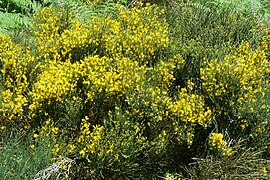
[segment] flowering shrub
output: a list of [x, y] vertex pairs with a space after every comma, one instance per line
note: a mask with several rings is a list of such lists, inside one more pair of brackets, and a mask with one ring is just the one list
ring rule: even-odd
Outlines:
[[143, 4], [138, 4], [132, 11], [123, 9], [119, 10], [118, 20], [119, 24], [114, 23], [114, 28], [109, 31], [113, 32], [105, 36], [104, 38], [106, 49], [110, 54], [122, 56], [129, 57], [142, 63], [150, 63], [155, 60], [157, 55], [165, 49], [168, 44], [168, 26], [165, 19], [159, 21], [159, 16], [164, 14], [164, 10], [159, 11], [159, 9], [156, 5], [151, 6], [148, 4], [143, 8], [141, 8]]
[[[266, 58], [265, 49], [266, 51], [269, 45], [265, 44], [256, 50], [251, 49], [247, 42], [239, 47], [237, 51], [232, 55], [227, 55], [224, 60], [219, 62], [216, 60], [211, 61], [206, 67], [201, 69], [202, 87], [205, 92], [205, 97], [208, 97], [209, 101], [213, 110], [218, 114], [216, 118], [222, 128], [229, 127], [233, 130], [238, 127], [244, 129], [250, 125], [252, 125], [248, 128], [255, 128], [261, 120], [257, 119], [258, 117], [254, 111], [253, 104], [259, 101], [266, 111], [266, 105], [263, 106], [266, 102], [264, 98], [267, 92], [269, 81], [269, 72], [270, 66], [269, 62]], [[242, 131], [236, 131], [235, 133], [238, 133]], [[230, 119], [226, 118], [230, 117]]]
[[[214, 1], [193, 1], [191, 2], [183, 1], [187, 3], [176, 3], [172, 11], [168, 11], [168, 22], [170, 25], [170, 48], [174, 53], [172, 54], [180, 54], [185, 60], [184, 68], [177, 71], [176, 78], [176, 84], [184, 87], [189, 79], [197, 81], [196, 79], [200, 78], [200, 69], [205, 61], [213, 59], [221, 60], [235, 49], [235, 47], [241, 45], [242, 41], [248, 41], [254, 46], [258, 45], [260, 38], [268, 36], [266, 31], [269, 31], [269, 27], [261, 27], [260, 23], [258, 23], [256, 19], [251, 16], [247, 18], [240, 13], [231, 9], [220, 6], [220, 4]], [[199, 83], [195, 88], [200, 89]]]
[[[167, 62], [163, 61], [156, 65], [156, 68], [147, 66], [158, 62], [157, 54], [166, 48], [168, 41], [168, 26], [165, 20], [159, 17], [163, 12], [156, 6], [146, 5], [144, 8], [141, 4], [131, 10], [120, 8], [118, 18], [114, 19], [107, 17], [101, 18], [95, 17], [84, 25], [80, 22], [72, 19], [72, 14], [63, 9], [57, 11], [52, 8], [45, 8], [36, 14], [35, 28], [33, 32], [35, 39], [34, 47], [25, 49], [11, 41], [9, 37], [1, 36], [1, 71], [5, 90], [2, 94], [2, 100], [1, 113], [4, 120], [3, 127], [9, 122], [17, 126], [21, 125], [36, 131], [33, 139], [44, 138], [52, 138], [52, 155], [56, 157], [60, 155], [68, 156], [74, 153], [81, 159], [85, 159], [88, 167], [97, 158], [101, 158], [105, 164], [103, 157], [110, 158], [115, 154], [110, 153], [113, 149], [125, 147], [129, 150], [140, 144], [138, 151], [132, 158], [138, 157], [143, 148], [153, 146], [157, 154], [163, 146], [165, 139], [160, 141], [159, 137], [167, 137], [165, 129], [167, 125], [162, 129], [154, 128], [151, 134], [156, 134], [145, 144], [149, 135], [142, 131], [145, 122], [141, 121], [133, 114], [131, 123], [124, 128], [114, 125], [111, 131], [104, 121], [109, 118], [109, 112], [113, 111], [118, 106], [122, 109], [126, 109], [128, 114], [133, 113], [133, 107], [139, 102], [131, 101], [131, 97], [138, 99], [142, 90], [146, 88], [156, 95], [157, 103], [161, 103], [160, 92], [169, 99], [168, 93], [173, 80], [173, 72], [179, 62], [172, 60]], [[116, 143], [121, 136], [130, 138], [124, 139], [126, 146], [122, 144], [111, 146], [111, 150], [106, 148], [108, 143]], [[151, 114], [149, 122], [154, 123], [156, 118]], [[150, 89], [150, 83], [157, 86], [157, 89]], [[115, 137], [107, 142], [107, 136]], [[165, 103], [164, 107], [168, 109], [170, 104]], [[144, 113], [144, 109], [139, 105], [139, 109]], [[167, 112], [166, 119], [171, 118]], [[120, 137], [113, 132], [121, 133]], [[63, 137], [60, 142], [57, 137]], [[130, 142], [137, 139], [135, 144]], [[151, 113], [158, 113], [157, 109]], [[141, 131], [140, 137], [136, 135]], [[126, 128], [132, 128], [128, 132]], [[125, 123], [122, 119], [120, 124]], [[101, 167], [97, 164], [96, 169]], [[65, 139], [65, 135], [70, 137]]]
[[[267, 58], [268, 43], [266, 39], [257, 49], [252, 49], [248, 43], [244, 43], [232, 54], [227, 50], [228, 54], [222, 59], [205, 61], [195, 68], [201, 67], [195, 76], [181, 76], [183, 84], [179, 83], [179, 74], [188, 70], [189, 62], [180, 55], [184, 54], [175, 50], [169, 42], [169, 26], [164, 16], [165, 11], [154, 5], [140, 3], [131, 9], [119, 7], [117, 17], [93, 17], [86, 23], [81, 22], [66, 9], [43, 8], [35, 16], [33, 33], [34, 42], [31, 47], [19, 45], [6, 36], [0, 35], [0, 53], [1, 75], [4, 90], [1, 95], [2, 104], [0, 108], [2, 129], [7, 131], [19, 127], [33, 133], [33, 141], [32, 148], [39, 146], [39, 142], [49, 138], [49, 146], [52, 150], [51, 154], [54, 159], [69, 157], [76, 159], [77, 166], [73, 170], [78, 173], [101, 179], [108, 175], [114, 179], [123, 178], [140, 178], [153, 179], [152, 174], [147, 174], [155, 169], [162, 169], [160, 173], [173, 166], [179, 166], [178, 160], [184, 157], [186, 152], [194, 152], [201, 148], [208, 147], [205, 151], [212, 150], [222, 156], [232, 156], [232, 151], [222, 133], [212, 133], [214, 128], [219, 132], [228, 132], [233, 138], [242, 133], [244, 137], [252, 135], [258, 137], [269, 132], [267, 122], [262, 120], [270, 109], [263, 98], [269, 95], [267, 89], [269, 85], [269, 62]], [[263, 110], [254, 107], [258, 103]], [[207, 139], [209, 139], [209, 145], [205, 145]]]
[[31, 76], [35, 74], [35, 68], [31, 69], [32, 65], [35, 61], [35, 57], [31, 55], [29, 47], [22, 48], [22, 47], [12, 42], [11, 38], [4, 35], [0, 35], [1, 40], [0, 41], [1, 51], [0, 55], [1, 63], [1, 73], [4, 84], [4, 90], [2, 93], [2, 103], [1, 112], [4, 117], [10, 120], [10, 122], [5, 122], [7, 126], [11, 122], [15, 120], [21, 120], [27, 127], [27, 123], [25, 118], [26, 114], [25, 115], [26, 108], [29, 102], [28, 98], [25, 93], [31, 85], [30, 83], [32, 80]]

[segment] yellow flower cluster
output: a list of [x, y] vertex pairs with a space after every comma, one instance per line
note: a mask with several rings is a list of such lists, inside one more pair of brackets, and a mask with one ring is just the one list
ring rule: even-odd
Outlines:
[[[42, 101], [48, 101], [49, 105], [54, 100], [58, 101], [63, 103], [67, 95], [73, 92], [79, 79], [82, 79], [82, 83], [85, 87], [87, 96], [87, 101], [91, 101], [94, 95], [104, 91], [110, 94], [124, 94], [124, 91], [130, 88], [139, 82], [143, 82], [144, 76], [149, 69], [140, 66], [131, 60], [137, 60], [132, 56], [128, 56], [133, 53], [124, 53], [117, 50], [111, 50], [110, 47], [114, 48], [123, 46], [122, 49], [136, 48], [137, 53], [143, 53], [153, 55], [154, 51], [166, 48], [168, 34], [167, 32], [168, 26], [164, 20], [160, 20], [159, 17], [162, 13], [156, 6], [151, 7], [149, 4], [143, 8], [141, 3], [139, 6], [131, 10], [125, 9], [119, 9], [119, 16], [116, 20], [109, 18], [101, 18], [95, 17], [88, 22], [84, 28], [81, 22], [71, 20], [72, 14], [63, 9], [57, 10], [50, 8], [45, 8], [36, 14], [37, 19], [35, 23], [37, 29], [34, 33], [36, 37], [37, 48], [39, 52], [39, 58], [44, 60], [43, 65], [40, 66], [42, 73], [37, 76], [37, 82], [34, 83], [33, 89], [29, 94], [32, 99], [32, 103], [29, 108], [31, 112], [29, 117], [35, 117], [34, 110], [42, 106]], [[155, 73], [161, 73], [160, 80], [160, 85], [168, 88], [171, 84], [173, 79], [172, 72], [174, 65], [164, 62], [158, 66], [158, 69], [151, 69]], [[92, 55], [97, 54], [104, 54], [103, 50], [107, 52], [110, 58], [94, 56], [89, 56], [85, 58], [86, 54]], [[127, 41], [126, 35], [131, 38], [137, 38], [138, 43], [115, 41], [118, 40]], [[140, 36], [147, 35], [147, 38], [141, 37], [135, 37], [143, 26], [146, 30], [146, 34], [139, 33]], [[129, 20], [125, 20], [124, 16], [133, 15]], [[58, 61], [65, 61], [63, 64]], [[73, 96], [76, 99], [80, 97]], [[144, 15], [147, 15], [146, 20]]]
[[[154, 130], [157, 125], [157, 127], [165, 122], [169, 123], [168, 126], [172, 127], [173, 131], [177, 136], [178, 141], [180, 142], [186, 139], [191, 146], [194, 133], [195, 126], [199, 125], [205, 127], [212, 122], [212, 113], [210, 109], [205, 105], [203, 97], [195, 94], [191, 94], [187, 92], [187, 90], [183, 88], [179, 93], [179, 98], [175, 100], [171, 98], [167, 92], [156, 87], [156, 88], [137, 89], [139, 94], [134, 94], [127, 97], [127, 102], [131, 105], [131, 110], [127, 113], [132, 117], [139, 117], [148, 121], [147, 123], [150, 128]], [[161, 135], [165, 133], [161, 133]]]
[[212, 113], [210, 109], [205, 105], [204, 99], [202, 96], [194, 94], [189, 94], [186, 89], [182, 88], [179, 94], [179, 98], [170, 105], [169, 108], [170, 115], [172, 119], [172, 124], [174, 128], [174, 130], [178, 135], [178, 139], [180, 143], [184, 138], [186, 135], [182, 133], [187, 130], [187, 141], [190, 146], [192, 143], [193, 138], [194, 134], [194, 128], [196, 125], [200, 125], [204, 127], [208, 126], [212, 121]]
[[76, 81], [78, 77], [78, 75], [76, 75], [76, 64], [72, 64], [68, 61], [64, 62], [57, 62], [53, 61], [49, 63], [48, 64], [47, 68], [44, 67], [42, 72], [37, 78], [37, 82], [33, 85], [33, 89], [29, 94], [33, 101], [34, 102], [42, 102], [46, 100], [51, 101], [51, 100], [55, 100], [61, 102], [63, 102], [65, 98], [64, 96], [68, 96], [75, 89], [76, 85]]
[[104, 39], [106, 50], [111, 54], [115, 56], [121, 56], [128, 57], [141, 63], [150, 63], [155, 59], [156, 53], [163, 50], [167, 47], [168, 43], [168, 25], [164, 19], [161, 19], [158, 17], [164, 14], [164, 10], [160, 10], [157, 6], [150, 6], [150, 4], [146, 4], [144, 8], [142, 3], [137, 3], [137, 6], [131, 10], [122, 8], [119, 9], [119, 14], [116, 22], [114, 22], [112, 28], [108, 31], [111, 33], [105, 34]]
[[[65, 29], [61, 35], [57, 43], [58, 43], [60, 49], [61, 57], [64, 58], [71, 59], [71, 52], [74, 48], [79, 49], [83, 49], [88, 44], [90, 44], [95, 41], [91, 39], [88, 39], [90, 32], [91, 31], [87, 28], [85, 28], [83, 27], [81, 22], [76, 21], [74, 22], [73, 22], [70, 29]], [[69, 55], [68, 57], [66, 56]]]
[[211, 133], [209, 139], [210, 147], [211, 145], [210, 149], [220, 151], [222, 152], [222, 155], [227, 156], [231, 156], [232, 154], [233, 153], [231, 148], [225, 147], [227, 146], [227, 142], [224, 139], [224, 135], [221, 133]]
[[[76, 140], [77, 141], [76, 145], [79, 146], [80, 151], [79, 153], [82, 158], [86, 157], [87, 160], [90, 161], [87, 156], [91, 156], [91, 154], [96, 153], [96, 149], [99, 145], [99, 141], [103, 138], [104, 128], [103, 126], [98, 125], [94, 126], [91, 128], [91, 125], [89, 121], [89, 118], [86, 116], [83, 120], [82, 118], [81, 129], [79, 136]], [[91, 132], [90, 129], [94, 129]]]
[[1, 95], [3, 99], [2, 102], [2, 106], [0, 110], [0, 111], [2, 115], [10, 120], [20, 119], [23, 117], [23, 113], [24, 109], [28, 105], [28, 101], [26, 97], [21, 94], [17, 94], [12, 92], [8, 89], [9, 90], [3, 91]]
[[184, 123], [190, 122], [191, 124], [195, 124], [206, 125], [207, 121], [211, 121], [211, 110], [207, 108], [205, 108], [204, 100], [202, 96], [197, 95], [193, 94], [189, 95], [186, 89], [181, 89], [181, 91], [179, 94], [179, 100], [175, 101], [170, 108], [171, 111], [174, 118], [181, 118], [181, 121], [186, 122]]
[[54, 59], [56, 60], [60, 58], [59, 52], [61, 47], [59, 47], [59, 41], [61, 34], [68, 25], [69, 21], [70, 21], [71, 13], [69, 13], [65, 14], [63, 8], [57, 10], [52, 8], [46, 7], [48, 8], [42, 8], [39, 12], [35, 14], [35, 16], [37, 20], [33, 24], [38, 28], [32, 32], [36, 36], [35, 41], [41, 57], [47, 60], [48, 59]]
[[0, 110], [4, 117], [13, 120], [16, 118], [20, 119], [24, 110], [24, 108], [28, 103], [28, 99], [26, 95], [25, 95], [28, 89], [29, 85], [29, 78], [35, 70], [35, 68], [31, 69], [31, 65], [36, 59], [31, 55], [29, 47], [22, 48], [22, 47], [12, 42], [11, 38], [0, 34], [0, 56], [1, 72], [3, 80], [4, 91], [1, 95], [2, 101], [2, 106]]
[[225, 146], [226, 142], [225, 144], [224, 137], [225, 136], [221, 133], [211, 133], [210, 138], [209, 137], [211, 145], [215, 148], [221, 149], [221, 148]]
[[61, 143], [58, 138], [61, 133], [59, 133], [60, 130], [56, 125], [52, 119], [47, 117], [48, 115], [47, 113], [45, 116], [46, 121], [43, 124], [42, 122], [42, 127], [38, 132], [33, 134], [33, 137], [35, 141], [31, 146], [33, 149], [41, 143], [46, 143], [46, 146], [51, 149], [51, 152], [53, 156], [55, 156], [59, 155], [62, 148], [63, 148], [64, 144], [61, 144]]
[[113, 58], [115, 59], [104, 57], [100, 58], [96, 56], [92, 57], [90, 56], [82, 60], [80, 64], [78, 64], [80, 67], [80, 73], [83, 78], [83, 84], [88, 90], [87, 98], [91, 101], [93, 96], [95, 92], [99, 93], [104, 92], [108, 94], [113, 94], [111, 95], [117, 94], [121, 97], [129, 89], [136, 84], [140, 82], [145, 78], [144, 76], [148, 69], [143, 66], [140, 67], [137, 62], [134, 62], [127, 58]]
[[235, 105], [237, 103], [241, 104], [251, 102], [257, 102], [256, 94], [261, 94], [264, 96], [265, 87], [263, 86], [269, 81], [266, 77], [270, 72], [270, 64], [266, 57], [265, 51], [267, 47], [265, 43], [264, 46], [259, 48], [253, 51], [248, 43], [243, 43], [233, 55], [227, 55], [224, 60], [220, 62], [216, 60], [211, 61], [206, 68], [201, 68], [201, 78], [203, 82], [202, 86], [208, 96], [218, 102], [226, 99], [229, 100], [233, 100], [231, 105]]
[[77, 61], [81, 60], [80, 56], [83, 52], [85, 48], [91, 48], [91, 46], [98, 46], [101, 38], [101, 34], [104, 33], [103, 28], [99, 28], [105, 24], [101, 24], [100, 18], [94, 18], [87, 23], [87, 27], [83, 26], [82, 22], [72, 19], [73, 15], [71, 12], [69, 12], [63, 8], [57, 10], [53, 8], [44, 8], [35, 15], [37, 19], [33, 24], [38, 28], [32, 32], [36, 36], [35, 40], [37, 47], [39, 51], [40, 57], [47, 61], [48, 60], [68, 60]]
[[74, 20], [71, 20], [72, 14], [62, 9], [57, 11], [51, 8], [45, 8], [35, 15], [40, 20], [35, 23], [38, 29], [38, 30], [34, 32], [40, 56], [47, 60], [47, 59], [62, 60], [71, 59], [73, 52], [73, 61], [79, 60], [78, 57], [82, 51], [88, 48], [88, 53], [92, 54], [102, 54], [106, 53], [108, 57], [129, 57], [130, 59], [145, 63], [156, 58], [155, 54], [165, 49], [168, 44], [168, 25], [165, 20], [159, 17], [165, 12], [156, 6], [151, 6], [148, 4], [144, 7], [140, 2], [134, 9], [128, 9], [120, 8], [118, 17], [116, 20], [109, 17], [103, 18], [95, 17], [89, 21], [85, 27], [83, 27], [82, 23]]
[[30, 53], [29, 47], [22, 48], [22, 47], [12, 42], [11, 38], [4, 35], [0, 35], [0, 46], [1, 48], [0, 53], [1, 67], [2, 65], [1, 73], [2, 73], [6, 89], [7, 88], [14, 89], [16, 88], [21, 91], [25, 91], [28, 86], [27, 77], [27, 73], [31, 72], [27, 72], [30, 65], [30, 63], [34, 62], [35, 60], [34, 58]]
[[130, 107], [130, 111], [127, 113], [132, 117], [137, 117], [149, 119], [148, 120], [151, 126], [151, 124], [157, 125], [155, 123], [162, 122], [165, 116], [169, 116], [168, 107], [171, 103], [172, 101], [167, 92], [157, 87], [156, 88], [139, 86], [139, 84], [135, 89], [139, 92], [137, 93], [130, 94], [127, 98], [127, 103], [128, 103]]
[[148, 80], [149, 81], [154, 81], [156, 82], [156, 86], [167, 91], [168, 91], [172, 84], [175, 79], [174, 75], [173, 74], [175, 70], [176, 68], [177, 70], [177, 66], [182, 66], [182, 65], [184, 61], [174, 61], [174, 59], [164, 62], [165, 61], [161, 61], [154, 67], [156, 68], [151, 68], [149, 74], [150, 72], [151, 76]]

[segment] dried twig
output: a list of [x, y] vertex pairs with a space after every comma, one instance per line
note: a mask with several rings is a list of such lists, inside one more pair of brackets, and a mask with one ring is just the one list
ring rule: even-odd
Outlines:
[[75, 163], [75, 161], [66, 157], [59, 162], [55, 163], [54, 163], [50, 166], [45, 169], [42, 170], [38, 172], [35, 176], [34, 180], [46, 180], [50, 178], [54, 173], [57, 173], [57, 179], [62, 176], [69, 175], [70, 173], [70, 169], [73, 163], [74, 165]]

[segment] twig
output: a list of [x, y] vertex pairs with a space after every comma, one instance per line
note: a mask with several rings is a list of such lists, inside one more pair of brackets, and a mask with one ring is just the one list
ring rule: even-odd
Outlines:
[[[54, 163], [50, 166], [45, 169], [42, 170], [38, 172], [35, 176], [34, 180], [48, 180], [51, 176], [52, 174], [57, 173], [58, 173], [57, 179], [61, 176], [66, 174], [70, 174], [70, 169], [71, 165], [75, 163], [75, 161], [66, 157], [65, 157], [60, 162]], [[68, 169], [63, 169], [66, 167]]]

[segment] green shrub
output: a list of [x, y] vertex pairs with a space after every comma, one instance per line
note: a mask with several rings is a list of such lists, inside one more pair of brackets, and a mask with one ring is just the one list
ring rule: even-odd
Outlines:
[[[170, 42], [171, 53], [176, 54], [180, 54], [185, 60], [185, 64], [184, 68], [176, 72], [176, 84], [185, 87], [188, 79], [190, 79], [194, 82], [196, 82], [198, 89], [200, 84], [199, 78], [200, 74], [200, 68], [204, 62], [210, 59], [221, 59], [225, 57], [225, 55], [233, 51], [234, 47], [240, 45], [244, 41], [248, 41], [254, 46], [258, 45], [258, 40], [260, 40], [260, 30], [258, 30], [258, 21], [253, 17], [247, 18], [233, 9], [229, 9], [211, 1], [209, 2], [193, 3], [177, 3], [168, 13], [168, 22], [170, 25]], [[267, 29], [266, 29], [262, 30], [264, 34]]]

